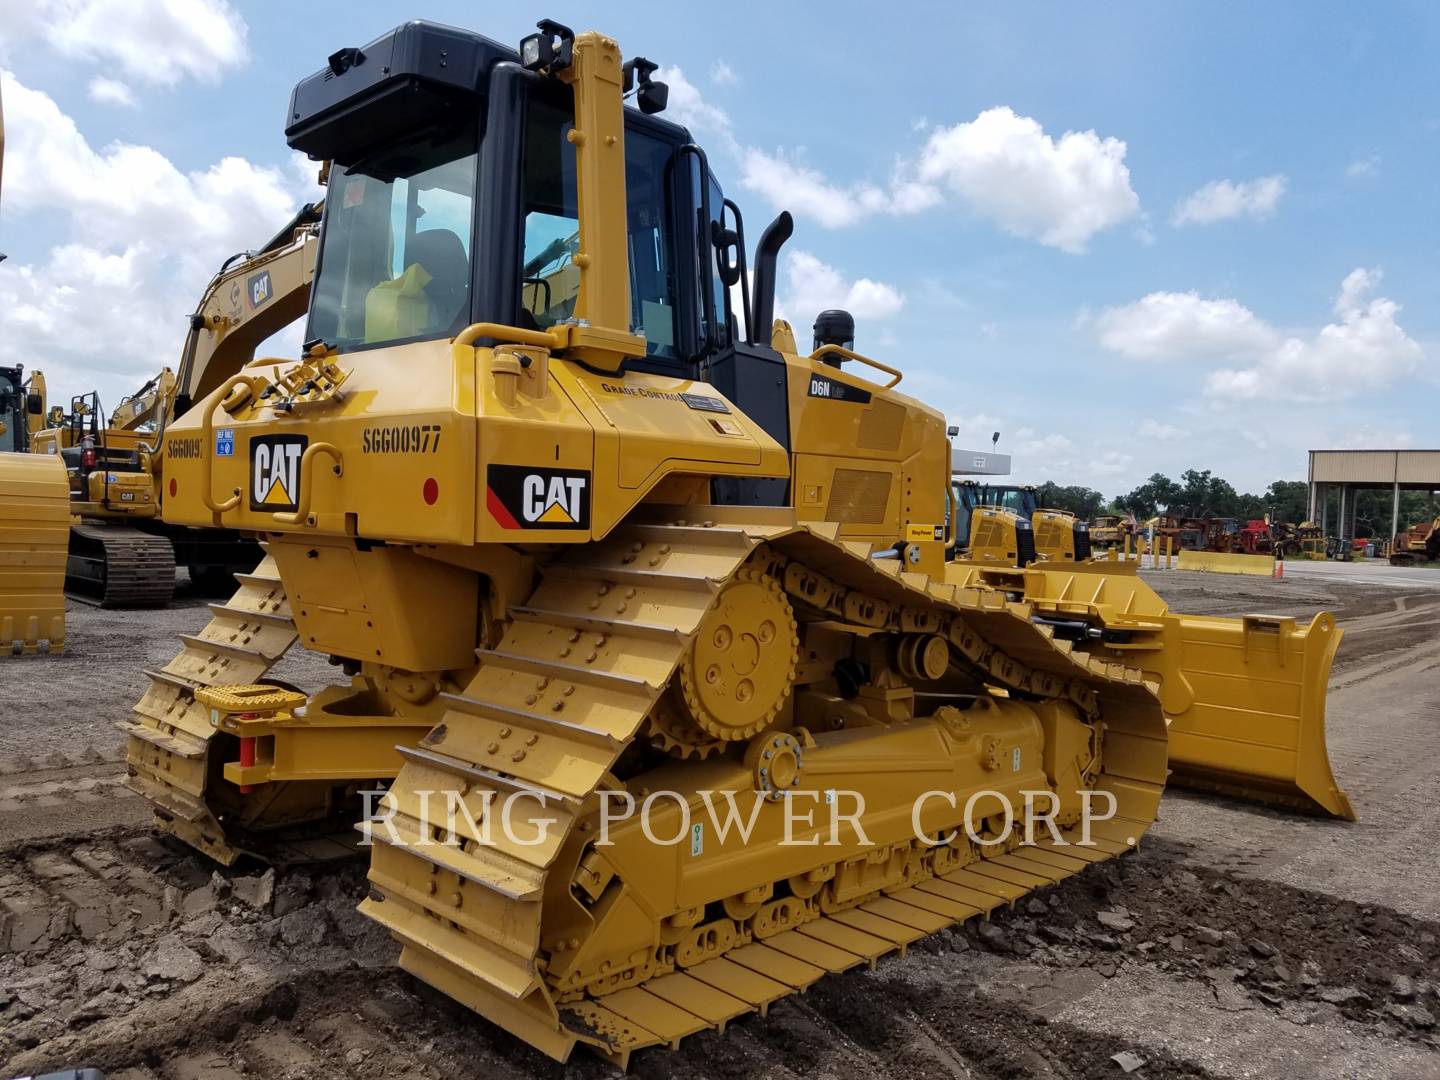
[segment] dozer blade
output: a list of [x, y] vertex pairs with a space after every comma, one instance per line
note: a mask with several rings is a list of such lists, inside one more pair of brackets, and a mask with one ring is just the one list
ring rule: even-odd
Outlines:
[[63, 465], [57, 457], [12, 453], [0, 454], [0, 655], [35, 653], [44, 645], [54, 654], [62, 650], [65, 636], [65, 606], [63, 588], [70, 511], [68, 483]]
[[1178, 784], [1352, 820], [1355, 812], [1331, 771], [1324, 727], [1327, 686], [1333, 658], [1342, 634], [1330, 613], [1319, 614], [1303, 629], [1291, 618], [1254, 614], [1238, 618], [1184, 615], [1172, 611], [1130, 564], [1099, 562], [1048, 567], [1032, 565], [1023, 571], [978, 568], [955, 573], [962, 580], [974, 580], [1021, 590], [1043, 619], [1085, 634], [1102, 631], [1105, 651], [1137, 663], [1161, 684], [1161, 700], [1169, 725], [1170, 767]]
[[1193, 698], [1188, 708], [1173, 714], [1170, 727], [1170, 764], [1177, 783], [1354, 820], [1356, 816], [1349, 799], [1336, 780], [1330, 764], [1325, 735], [1326, 692], [1332, 662], [1342, 634], [1331, 614], [1321, 613], [1302, 629], [1294, 619], [1250, 614], [1239, 619], [1179, 616], [1181, 648], [1180, 672]]

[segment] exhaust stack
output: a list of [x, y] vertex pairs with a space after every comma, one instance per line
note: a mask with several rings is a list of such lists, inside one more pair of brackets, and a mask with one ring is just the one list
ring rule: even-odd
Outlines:
[[772, 339], [778, 253], [793, 233], [794, 223], [789, 211], [782, 211], [764, 231], [757, 245], [752, 307], [754, 324], [750, 329], [751, 344], [769, 347]]

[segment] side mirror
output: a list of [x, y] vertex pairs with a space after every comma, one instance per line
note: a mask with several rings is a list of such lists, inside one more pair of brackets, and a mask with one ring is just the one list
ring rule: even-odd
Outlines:
[[735, 230], [721, 227], [717, 222], [712, 225], [712, 236], [720, 278], [728, 289], [739, 282], [741, 274], [739, 262], [739, 237]]
[[28, 414], [38, 416], [44, 414], [44, 403], [42, 397], [38, 394], [31, 394], [26, 395], [26, 410]]

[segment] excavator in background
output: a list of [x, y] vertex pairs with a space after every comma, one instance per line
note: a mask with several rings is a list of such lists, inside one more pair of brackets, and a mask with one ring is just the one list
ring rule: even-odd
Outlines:
[[[165, 431], [166, 521], [262, 534], [268, 557], [152, 682], [129, 724], [128, 782], [154, 805], [157, 825], [220, 860], [297, 851], [360, 817], [366, 789], [384, 790], [361, 827], [372, 860], [362, 912], [396, 936], [403, 968], [559, 1061], [586, 1046], [619, 1063], [778, 1000], [1134, 848], [1154, 818], [1170, 769], [1223, 789], [1352, 816], [1324, 755], [1324, 698], [1339, 632], [1332, 617], [1227, 619], [1173, 614], [1127, 564], [1034, 562], [1022, 567], [957, 560], [946, 528], [951, 454], [943, 414], [898, 390], [902, 371], [857, 352], [849, 315], [821, 313], [809, 352], [773, 313], [778, 256], [794, 225], [784, 212], [760, 236], [750, 282], [742, 216], [687, 130], [660, 117], [668, 94], [649, 59], [623, 59], [615, 40], [546, 20], [515, 49], [469, 31], [413, 20], [362, 46], [341, 48], [292, 92], [285, 129], [291, 148], [335, 163], [303, 355], [253, 364], [217, 382]], [[311, 696], [263, 680], [269, 665], [295, 643], [332, 658], [345, 678]], [[1056, 832], [1027, 843], [1004, 820], [1026, 790], [1053, 796]], [[823, 844], [785, 842], [794, 806], [813, 813]], [[716, 800], [755, 812], [741, 829], [706, 819]], [[1115, 813], [1080, 836], [1087, 801], [1102, 794]], [[560, 238], [568, 252], [536, 262]]]
[[1391, 566], [1414, 566], [1426, 562], [1440, 562], [1440, 516], [1429, 522], [1420, 522], [1397, 534], [1392, 544], [1389, 559]]
[[[307, 206], [257, 252], [232, 256], [208, 284], [190, 324], [178, 376], [168, 367], [120, 402], [107, 420], [97, 392], [73, 396], [69, 411], [51, 409], [52, 426], [34, 435], [31, 448], [35, 454], [58, 456], [66, 465], [73, 522], [70, 530], [66, 580], [69, 588], [97, 595], [103, 608], [161, 607], [172, 599], [179, 565], [202, 590], [227, 594], [234, 590], [235, 574], [251, 572], [262, 557], [259, 543], [233, 530], [193, 528], [166, 523], [160, 513], [166, 491], [165, 431], [174, 418], [219, 381], [238, 372], [261, 342], [304, 314], [313, 275], [320, 206]], [[196, 455], [200, 449], [189, 442], [174, 445], [174, 452]], [[221, 433], [215, 452], [226, 446]]]
[[[21, 365], [0, 366], [0, 656], [62, 651], [65, 639], [65, 602], [63, 587], [67, 528], [69, 523], [68, 491], [64, 472], [58, 463], [28, 454], [30, 437], [43, 423], [45, 400], [44, 377], [37, 372], [26, 379]], [[3, 168], [4, 136], [3, 106], [0, 106], [0, 168]]]

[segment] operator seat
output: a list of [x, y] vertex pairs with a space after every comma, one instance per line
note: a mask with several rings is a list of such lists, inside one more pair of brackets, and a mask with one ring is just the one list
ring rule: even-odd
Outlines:
[[451, 328], [458, 329], [460, 323], [468, 318], [468, 297], [470, 268], [463, 244], [457, 234], [447, 229], [430, 229], [416, 233], [406, 248], [406, 267], [417, 264], [432, 278], [424, 290], [430, 305], [430, 329], [437, 330]]

